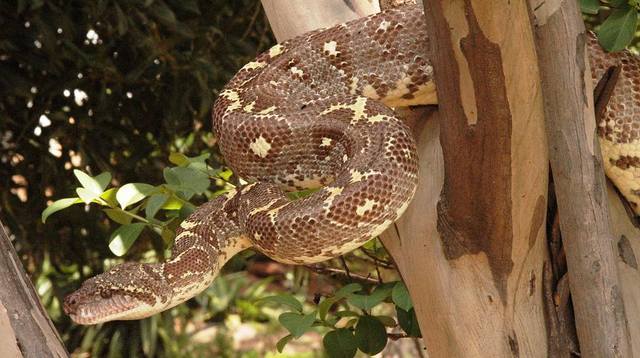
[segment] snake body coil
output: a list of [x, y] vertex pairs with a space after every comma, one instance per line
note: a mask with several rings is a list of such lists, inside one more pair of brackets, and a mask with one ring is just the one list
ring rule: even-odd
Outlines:
[[[219, 197], [203, 205], [184, 221], [177, 233], [172, 256], [167, 262], [152, 264], [125, 263], [86, 281], [81, 288], [65, 299], [65, 310], [77, 324], [91, 324], [118, 319], [136, 319], [146, 317], [181, 303], [205, 289], [230, 257], [247, 247], [254, 247], [277, 261], [296, 264], [322, 261], [346, 253], [378, 235], [403, 214], [417, 186], [417, 156], [413, 135], [389, 107], [437, 103], [430, 62], [426, 57], [428, 42], [423, 14], [419, 7], [408, 5], [327, 29], [312, 32], [275, 46], [242, 68], [221, 93], [214, 107], [214, 126], [223, 155], [234, 172], [253, 183]], [[320, 188], [305, 199], [288, 199], [285, 190]], [[607, 141], [616, 136], [608, 124], [600, 127]], [[598, 52], [594, 76], [603, 69], [599, 66], [608, 55]], [[618, 119], [609, 111], [614, 128]]]

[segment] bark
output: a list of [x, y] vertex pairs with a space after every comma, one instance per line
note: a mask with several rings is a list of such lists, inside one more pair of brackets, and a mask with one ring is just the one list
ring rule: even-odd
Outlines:
[[[435, 145], [431, 144], [432, 160], [423, 154], [425, 184], [421, 186], [422, 193], [398, 224], [398, 245], [404, 260], [399, 265], [413, 297], [423, 302], [417, 306], [430, 355], [437, 357], [484, 357], [489, 352], [494, 356], [547, 356], [547, 341], [542, 290], [543, 264], [546, 257], [547, 158], [542, 105], [532, 32], [526, 3], [509, 1], [464, 1], [434, 0], [425, 2], [425, 14], [431, 38], [431, 54], [438, 91], [443, 177], [428, 177], [429, 168], [438, 157]], [[430, 273], [420, 278], [420, 272]]]
[[58, 334], [41, 304], [33, 286], [18, 257], [1, 222], [0, 224], [0, 283], [0, 357], [67, 357], [68, 355]]
[[536, 39], [542, 78], [550, 161], [553, 175], [563, 242], [568, 268], [568, 274], [581, 353], [586, 357], [631, 357], [630, 339], [614, 247], [614, 238], [610, 225], [609, 208], [599, 146], [595, 136], [595, 121], [591, 74], [585, 48], [586, 34], [577, 1], [547, 2], [532, 0], [530, 8], [535, 9]]
[[[436, 61], [436, 73], [452, 83], [450, 89], [438, 93], [453, 98], [446, 106], [458, 108], [455, 112], [436, 113], [427, 120], [424, 112], [419, 111], [413, 116], [422, 118], [414, 126], [421, 160], [419, 189], [413, 202], [403, 217], [381, 237], [395, 260], [412, 296], [430, 357], [486, 357], [489, 351], [492, 356], [545, 356], [547, 352], [542, 287], [542, 270], [546, 252], [545, 225], [547, 178], [547, 161], [543, 122], [543, 112], [531, 30], [526, 5], [502, 1], [492, 4], [479, 1], [471, 7], [471, 18], [464, 19], [465, 6], [447, 0], [440, 4], [454, 14], [452, 28], [460, 27], [461, 32], [440, 37], [450, 49], [445, 56]], [[277, 38], [281, 41], [309, 30], [342, 22], [345, 14], [353, 18], [376, 10], [352, 11], [363, 7], [337, 0], [322, 2], [262, 0]], [[319, 16], [316, 8], [311, 18], [304, 18], [304, 9], [319, 3], [332, 8]], [[486, 71], [491, 63], [481, 62], [487, 49], [503, 56], [490, 59], [499, 65]], [[485, 46], [474, 48], [474, 42], [453, 51], [453, 42], [464, 38]], [[445, 163], [439, 140], [439, 125], [445, 125], [445, 130]], [[439, 70], [447, 65], [459, 73], [449, 77]], [[441, 205], [439, 229], [437, 204], [441, 193], [448, 206]], [[489, 86], [499, 86], [497, 97], [485, 89]], [[445, 167], [450, 177], [443, 192]], [[459, 157], [461, 162], [453, 162], [452, 157]], [[468, 135], [456, 137], [455, 132]], [[439, 123], [439, 117], [448, 119]]]

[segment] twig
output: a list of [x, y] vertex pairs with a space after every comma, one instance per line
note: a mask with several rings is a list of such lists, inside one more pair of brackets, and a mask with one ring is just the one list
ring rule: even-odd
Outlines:
[[[360, 249], [361, 253], [362, 252], [380, 266], [386, 269], [396, 270], [397, 269], [394, 263], [390, 261], [384, 260], [381, 259], [376, 257], [375, 255], [371, 253], [366, 249], [362, 247]], [[365, 258], [358, 257], [361, 259], [365, 260]]]
[[318, 274], [332, 276], [330, 277], [340, 276], [351, 281], [355, 281], [360, 282], [367, 284], [373, 284], [377, 285], [379, 283], [378, 280], [368, 277], [356, 274], [350, 273], [344, 270], [317, 265], [302, 265], [307, 269]]
[[347, 277], [350, 279], [352, 279], [350, 272], [348, 268], [348, 266], [345, 259], [344, 260], [344, 256], [341, 255], [339, 258], [342, 264]]

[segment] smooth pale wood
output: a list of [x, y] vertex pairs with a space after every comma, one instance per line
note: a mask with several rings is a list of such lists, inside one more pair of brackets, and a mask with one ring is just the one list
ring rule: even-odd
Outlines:
[[[546, 355], [547, 349], [542, 299], [542, 265], [545, 255], [544, 209], [546, 205], [547, 176], [546, 147], [542, 122], [542, 107], [531, 37], [525, 7], [501, 3], [490, 9], [499, 13], [494, 16], [504, 16], [505, 25], [486, 29], [495, 35], [520, 26], [525, 38], [500, 39], [511, 62], [505, 70], [509, 84], [509, 98], [514, 116], [513, 162], [522, 164], [513, 166], [513, 188], [509, 197], [516, 203], [513, 207], [513, 238], [510, 255], [513, 261], [513, 268], [502, 284], [506, 289], [506, 298], [503, 303], [484, 253], [466, 255], [454, 260], [447, 259], [444, 254], [441, 240], [436, 226], [437, 214], [436, 207], [442, 188], [444, 172], [439, 136], [437, 113], [428, 120], [422, 111], [413, 116], [422, 117], [414, 127], [419, 148], [420, 162], [420, 183], [416, 197], [403, 217], [389, 230], [382, 235], [383, 242], [396, 261], [413, 299], [423, 335], [431, 357], [509, 357], [517, 355], [524, 357], [541, 357]], [[344, 13], [355, 18], [356, 14], [342, 1], [328, 1], [322, 6], [336, 6], [324, 14], [316, 13], [309, 18], [298, 17], [309, 7], [321, 2], [262, 0], [277, 38], [281, 41], [315, 28], [327, 26], [344, 21], [344, 17], [332, 18], [337, 13]], [[520, 41], [529, 46], [521, 50]]]
[[599, 146], [595, 136], [595, 122], [591, 74], [585, 48], [586, 34], [577, 1], [552, 1], [548, 3], [535, 0], [530, 3], [536, 17], [536, 40], [543, 83], [550, 162], [554, 179], [564, 249], [567, 259], [569, 280], [581, 353], [585, 357], [632, 357], [628, 325], [640, 325], [639, 321], [630, 322], [625, 314], [624, 296], [618, 272], [616, 241], [610, 226], [609, 208]]
[[[13, 357], [15, 352], [20, 352], [25, 357], [68, 357], [60, 337], [41, 304], [33, 286], [20, 261], [1, 222], [0, 223], [0, 336], [0, 357]], [[8, 343], [8, 337], [16, 337]]]

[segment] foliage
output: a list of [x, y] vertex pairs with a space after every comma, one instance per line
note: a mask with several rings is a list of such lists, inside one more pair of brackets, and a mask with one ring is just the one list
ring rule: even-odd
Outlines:
[[580, 0], [582, 12], [588, 15], [599, 15], [601, 12], [606, 13], [604, 21], [599, 25], [596, 31], [601, 45], [608, 51], [618, 51], [622, 50], [631, 44], [634, 39], [636, 33], [638, 21], [638, 12], [640, 9], [640, 0], [610, 0], [606, 1], [594, 0]]
[[[358, 349], [365, 354], [374, 355], [382, 351], [386, 345], [387, 339], [387, 328], [401, 327], [405, 333], [404, 337], [420, 337], [416, 316], [406, 287], [400, 280], [377, 285], [371, 289], [370, 293], [357, 283], [352, 283], [344, 286], [332, 294], [319, 301], [315, 308], [309, 311], [304, 310], [302, 304], [294, 296], [285, 294], [267, 297], [261, 300], [262, 304], [276, 303], [293, 310], [279, 314], [278, 321], [288, 330], [290, 334], [282, 337], [276, 346], [280, 353], [292, 339], [299, 338], [305, 333], [319, 327], [324, 328], [325, 333], [323, 343], [326, 353], [331, 357], [354, 357]], [[394, 304], [398, 313], [397, 320], [387, 315], [375, 315], [374, 311], [385, 302]]]

